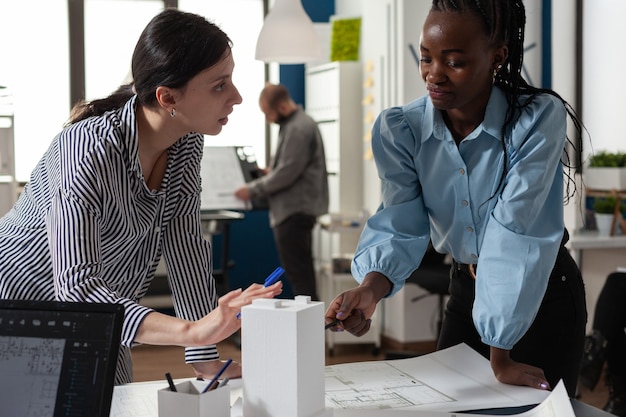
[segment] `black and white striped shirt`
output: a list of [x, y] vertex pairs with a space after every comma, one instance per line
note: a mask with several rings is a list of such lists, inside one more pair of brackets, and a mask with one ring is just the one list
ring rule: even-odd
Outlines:
[[[126, 306], [116, 384], [132, 382], [132, 365], [129, 352], [142, 319], [153, 310], [138, 304], [150, 285], [162, 254], [165, 260], [176, 316], [190, 320], [200, 319], [216, 305], [216, 292], [211, 272], [210, 243], [203, 238], [200, 219], [200, 164], [203, 147], [203, 135], [190, 134], [183, 137], [170, 148], [166, 173], [160, 191], [148, 190], [139, 163], [134, 96], [120, 109], [76, 123], [63, 130], [54, 140], [34, 170], [29, 181], [14, 208], [0, 220], [0, 298], [103, 302], [120, 303]], [[218, 359], [215, 345], [202, 348], [186, 348], [187, 363]]]

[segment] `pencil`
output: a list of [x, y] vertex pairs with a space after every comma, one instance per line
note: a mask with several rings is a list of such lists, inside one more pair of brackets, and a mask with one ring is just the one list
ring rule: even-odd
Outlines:
[[204, 393], [211, 389], [213, 388], [211, 388], [219, 378], [224, 372], [228, 366], [232, 363], [232, 359], [228, 359], [221, 368], [212, 379], [209, 383], [204, 389], [201, 393]]

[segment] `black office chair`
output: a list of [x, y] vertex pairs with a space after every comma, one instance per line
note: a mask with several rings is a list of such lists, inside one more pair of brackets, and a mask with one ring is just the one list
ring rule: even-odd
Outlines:
[[437, 296], [439, 301], [438, 308], [437, 339], [440, 333], [445, 310], [445, 300], [447, 295], [449, 295], [450, 271], [450, 265], [445, 263], [445, 254], [440, 254], [433, 250], [426, 253], [421, 265], [409, 277], [405, 283], [414, 283], [429, 292], [412, 298], [411, 302], [416, 302], [424, 298], [431, 296]]
[[[409, 277], [405, 283], [413, 283], [428, 291], [411, 299], [412, 302], [416, 302], [424, 298], [432, 296], [437, 296], [439, 301], [438, 309], [437, 338], [438, 340], [445, 311], [446, 296], [449, 295], [450, 269], [450, 265], [445, 263], [446, 254], [437, 253], [429, 242], [428, 248], [420, 265]], [[385, 354], [386, 359], [399, 359], [419, 356], [423, 353], [406, 351], [398, 352], [390, 351]]]

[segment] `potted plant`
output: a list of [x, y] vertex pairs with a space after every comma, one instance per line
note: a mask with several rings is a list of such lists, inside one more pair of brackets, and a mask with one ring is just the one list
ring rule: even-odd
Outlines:
[[[616, 197], [611, 195], [612, 196], [600, 197], [595, 198], [593, 205], [593, 210], [595, 214], [596, 225], [599, 233], [597, 234], [607, 236], [615, 233], [611, 233], [611, 226], [613, 222], [617, 200]], [[620, 214], [626, 211], [626, 206], [624, 203], [620, 203]], [[615, 225], [615, 229], [619, 228], [619, 224], [616, 220]]]
[[626, 190], [626, 152], [617, 152], [601, 151], [596, 153], [589, 158], [588, 165], [584, 170], [584, 181], [587, 188], [593, 190]]

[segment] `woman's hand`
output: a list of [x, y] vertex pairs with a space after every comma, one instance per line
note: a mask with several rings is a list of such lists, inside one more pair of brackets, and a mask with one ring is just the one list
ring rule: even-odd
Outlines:
[[217, 307], [201, 319], [196, 321], [192, 322], [158, 312], [152, 312], [146, 316], [139, 327], [134, 342], [156, 345], [172, 345], [189, 347], [196, 346], [205, 346], [219, 343], [237, 331], [241, 325], [241, 321], [237, 316], [243, 306], [251, 303], [256, 298], [272, 298], [282, 293], [282, 281], [278, 282], [268, 287], [258, 284], [252, 284], [245, 290], [239, 289], [231, 291], [219, 298]]
[[391, 289], [391, 283], [384, 275], [375, 272], [367, 275], [359, 287], [343, 292], [336, 297], [330, 304], [325, 314], [325, 322], [328, 324], [337, 320], [341, 321], [330, 329], [333, 331], [341, 331], [345, 330], [357, 336], [361, 336], [365, 334], [369, 331], [371, 324], [371, 318], [373, 315], [377, 304]]
[[256, 283], [251, 285], [244, 291], [240, 289], [231, 291], [219, 298], [217, 307], [206, 316], [192, 324], [191, 329], [195, 346], [203, 346], [217, 343], [225, 339], [238, 330], [241, 326], [241, 320], [237, 317], [243, 306], [250, 304], [254, 299], [261, 298], [273, 298], [282, 292], [282, 282], [279, 281], [268, 287]]
[[490, 363], [495, 376], [498, 381], [506, 384], [515, 385], [527, 386], [538, 389], [545, 390], [550, 390], [551, 388], [546, 378], [542, 369], [526, 364], [514, 361], [510, 357], [509, 351], [492, 347], [490, 349]]

